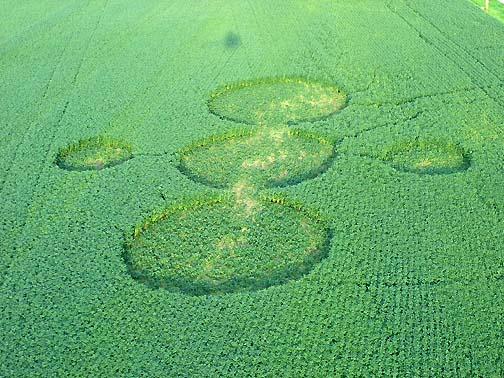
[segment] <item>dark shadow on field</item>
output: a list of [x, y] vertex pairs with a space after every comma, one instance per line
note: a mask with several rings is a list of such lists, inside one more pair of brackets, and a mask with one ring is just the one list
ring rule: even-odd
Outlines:
[[224, 40], [224, 44], [226, 48], [230, 49], [234, 49], [238, 48], [241, 44], [241, 39], [239, 35], [233, 32], [228, 32], [225, 36]]

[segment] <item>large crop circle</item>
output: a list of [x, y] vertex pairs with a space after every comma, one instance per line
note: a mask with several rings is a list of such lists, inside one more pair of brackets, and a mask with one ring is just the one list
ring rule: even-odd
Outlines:
[[291, 185], [319, 175], [327, 169], [334, 153], [334, 147], [329, 141], [319, 137], [286, 128], [263, 128], [252, 131], [241, 131], [201, 141], [185, 149], [179, 153], [180, 160], [179, 170], [194, 180], [214, 187], [223, 188], [233, 187], [240, 182], [245, 182], [249, 185], [259, 188]]
[[68, 146], [59, 152], [56, 161], [57, 165], [63, 169], [80, 171], [89, 170], [98, 170], [114, 166], [124, 162], [132, 157], [131, 147], [121, 142], [100, 137], [81, 140], [77, 143]]
[[257, 81], [237, 83], [226, 87], [213, 93], [208, 103], [209, 110], [220, 117], [247, 124], [258, 125], [288, 124], [314, 121], [326, 118], [337, 112], [345, 106], [347, 98], [344, 93], [335, 87], [301, 79], [289, 78], [285, 79], [266, 79]]
[[420, 174], [448, 174], [453, 173], [467, 169], [469, 165], [469, 161], [468, 157], [463, 149], [455, 144], [436, 140], [415, 138], [415, 139], [398, 142], [387, 147], [380, 155], [380, 159], [390, 164], [395, 168], [399, 170]]
[[191, 295], [218, 294], [262, 289], [300, 278], [311, 270], [326, 254], [329, 235], [324, 223], [292, 207], [268, 201], [259, 201], [251, 213], [242, 211], [241, 207], [231, 202], [214, 201], [169, 209], [155, 216], [136, 229], [134, 237], [126, 243], [125, 260], [132, 276], [137, 280], [155, 288], [162, 288]]

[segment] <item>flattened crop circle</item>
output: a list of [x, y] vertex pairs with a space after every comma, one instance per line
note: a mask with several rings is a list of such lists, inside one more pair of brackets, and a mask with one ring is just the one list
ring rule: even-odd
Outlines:
[[217, 188], [232, 188], [238, 183], [245, 181], [259, 188], [292, 185], [316, 176], [324, 172], [329, 166], [335, 153], [335, 148], [328, 140], [311, 134], [287, 128], [259, 128], [261, 129], [240, 131], [198, 142], [179, 152], [179, 170], [195, 181]]
[[117, 165], [132, 158], [131, 147], [122, 142], [111, 140], [101, 137], [85, 139], [64, 148], [59, 152], [56, 159], [56, 163], [60, 168], [79, 171], [90, 170], [98, 170]]
[[452, 143], [445, 142], [431, 139], [417, 139], [419, 138], [393, 144], [384, 150], [380, 157], [384, 161], [389, 163], [395, 168], [399, 170], [420, 174], [448, 174], [453, 173], [467, 169], [470, 164], [468, 156], [462, 148]]
[[329, 240], [329, 233], [323, 222], [289, 206], [267, 201], [260, 201], [253, 214], [245, 214], [230, 202], [212, 201], [169, 209], [153, 217], [135, 230], [134, 236], [126, 244], [124, 258], [132, 277], [154, 288], [162, 288], [191, 295], [221, 294], [262, 289], [300, 278], [309, 271], [326, 256]]
[[282, 79], [265, 79], [256, 81], [244, 82], [229, 85], [224, 88], [213, 93], [208, 103], [209, 110], [214, 114], [226, 119], [253, 125], [293, 124], [303, 122], [311, 122], [327, 118], [342, 109], [346, 104], [347, 96], [337, 88], [332, 86], [295, 78], [286, 78]]

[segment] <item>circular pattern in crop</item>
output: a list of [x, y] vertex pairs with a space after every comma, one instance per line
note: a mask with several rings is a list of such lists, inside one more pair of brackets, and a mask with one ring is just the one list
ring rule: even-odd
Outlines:
[[98, 170], [117, 165], [132, 158], [131, 147], [121, 142], [101, 137], [97, 137], [82, 140], [59, 151], [56, 161], [57, 165], [63, 169], [80, 171], [89, 170]]
[[391, 145], [380, 154], [379, 158], [391, 164], [395, 169], [421, 174], [449, 174], [464, 170], [469, 167], [469, 159], [464, 150], [455, 144], [436, 140], [415, 138], [416, 139], [399, 142]]
[[208, 103], [209, 111], [223, 118], [248, 124], [259, 125], [290, 124], [320, 120], [330, 116], [342, 109], [346, 104], [347, 96], [336, 87], [294, 78], [286, 79], [266, 79], [257, 81], [245, 82], [230, 85], [212, 94]]
[[179, 170], [195, 181], [219, 188], [234, 188], [237, 184], [242, 183], [259, 188], [292, 185], [321, 174], [327, 169], [334, 154], [334, 146], [326, 139], [296, 130], [292, 130], [286, 128], [261, 128], [253, 130], [244, 130], [204, 140], [186, 148], [179, 153]]
[[329, 234], [324, 222], [298, 209], [268, 200], [255, 200], [253, 204], [242, 205], [231, 200], [215, 200], [174, 207], [157, 214], [140, 226], [136, 227], [133, 237], [126, 244], [124, 258], [132, 277], [154, 288], [162, 288], [191, 295], [219, 294], [262, 289], [300, 278], [307, 273], [327, 255]]

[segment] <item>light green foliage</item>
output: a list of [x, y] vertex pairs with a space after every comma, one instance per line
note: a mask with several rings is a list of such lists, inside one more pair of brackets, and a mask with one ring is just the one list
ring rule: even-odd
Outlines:
[[420, 174], [447, 174], [462, 170], [468, 167], [469, 162], [467, 157], [462, 148], [450, 143], [446, 143], [435, 140], [421, 139], [417, 138], [413, 140], [398, 141], [391, 145], [386, 147], [378, 157], [383, 160], [391, 164], [398, 169]]
[[329, 116], [340, 110], [346, 104], [346, 95], [335, 87], [308, 81], [301, 78], [285, 78], [281, 79], [263, 79], [255, 81], [235, 83], [213, 93], [208, 104], [210, 111], [224, 118], [253, 125], [261, 125], [290, 124], [321, 119]]
[[98, 170], [110, 167], [121, 163], [132, 158], [131, 147], [126, 144], [101, 137], [82, 140], [63, 149], [59, 152], [56, 163], [62, 168], [70, 170]]
[[[492, 16], [497, 18], [498, 19], [502, 22], [504, 22], [504, 4], [500, 2], [497, 0], [490, 0], [490, 4], [488, 13]], [[485, 5], [485, 0], [470, 0], [471, 2], [480, 7], [484, 7]]]
[[[168, 1], [70, 0], [0, 1], [0, 282], [0, 377], [502, 377], [504, 373], [504, 96], [504, 25], [467, 1], [402, 0]], [[85, 171], [61, 169], [56, 163], [63, 155]], [[131, 153], [131, 159], [110, 169], [96, 169], [96, 161], [118, 162]], [[431, 172], [417, 166], [429, 158]], [[90, 136], [102, 136], [86, 147]], [[283, 182], [274, 180], [287, 169]]]
[[180, 152], [180, 170], [196, 180], [215, 187], [228, 188], [236, 190], [241, 186], [259, 188], [281, 186], [296, 183], [315, 176], [327, 169], [334, 152], [334, 148], [328, 140], [307, 133], [280, 127], [258, 129], [254, 131], [248, 130], [228, 134], [196, 143]]

